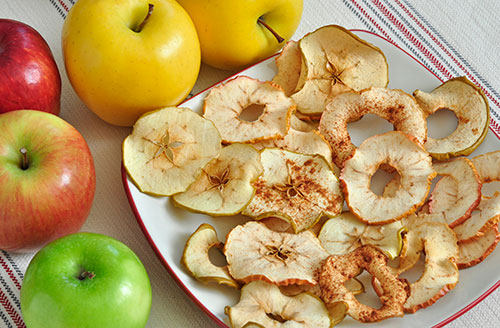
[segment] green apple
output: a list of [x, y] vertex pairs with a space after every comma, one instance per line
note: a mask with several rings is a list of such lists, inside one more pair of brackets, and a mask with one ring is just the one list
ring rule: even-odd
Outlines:
[[111, 124], [122, 126], [131, 126], [144, 112], [172, 105], [176, 105], [187, 97], [197, 79], [200, 66], [200, 46], [195, 28], [188, 14], [175, 0], [79, 0], [71, 9], [63, 25], [62, 36], [63, 57], [67, 74], [74, 89], [85, 105], [102, 119]]
[[101, 328], [113, 328], [144, 327], [148, 320], [152, 299], [151, 285], [146, 270], [139, 259], [130, 248], [113, 238], [99, 234], [82, 232], [66, 236], [49, 243], [36, 254], [29, 264], [21, 290], [21, 308], [23, 317], [28, 328], [48, 327], [55, 328], [79, 328], [84, 327]]
[[301, 17], [303, 4], [303, 0], [241, 0], [237, 1], [231, 0], [178, 0], [191, 17], [195, 25], [200, 40], [202, 60], [206, 64], [223, 69], [237, 69], [247, 66], [271, 55], [281, 48], [293, 34], [298, 26]]

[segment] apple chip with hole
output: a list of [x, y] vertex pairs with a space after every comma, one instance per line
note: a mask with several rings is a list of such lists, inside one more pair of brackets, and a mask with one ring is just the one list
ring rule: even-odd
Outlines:
[[[328, 305], [333, 303], [342, 302], [347, 304], [347, 314], [358, 321], [365, 322], [375, 322], [398, 316], [403, 316], [403, 305], [408, 297], [408, 284], [406, 280], [400, 279], [390, 271], [387, 265], [387, 257], [379, 250], [373, 246], [369, 245], [364, 245], [350, 253], [342, 255], [332, 255], [328, 257], [322, 266], [319, 276], [319, 283], [321, 290], [321, 296], [324, 302]], [[364, 269], [379, 281], [381, 294], [379, 297], [382, 304], [380, 308], [376, 309], [362, 303], [357, 300], [352, 292], [350, 292], [344, 284], [347, 280], [356, 276]]]
[[232, 229], [228, 235], [224, 249], [229, 271], [232, 277], [238, 281], [246, 283], [256, 280], [263, 280], [276, 285], [302, 284], [313, 285], [317, 283], [315, 275], [322, 262], [328, 255], [320, 244], [318, 239], [311, 232], [307, 231], [296, 234], [281, 232], [275, 232], [269, 229], [265, 225], [255, 221], [251, 221], [243, 225], [239, 225]]
[[300, 51], [298, 42], [291, 40], [286, 43], [279, 56], [277, 56], [275, 60], [278, 71], [277, 74], [273, 77], [272, 82], [280, 86], [288, 97], [289, 96], [294, 93], [300, 77], [302, 62], [302, 55]]
[[181, 262], [192, 276], [203, 283], [214, 282], [236, 288], [239, 287], [238, 283], [231, 277], [226, 267], [220, 267], [213, 264], [209, 257], [209, 251], [212, 247], [216, 247], [222, 250], [223, 246], [221, 242], [218, 239], [215, 229], [210, 224], [201, 224], [198, 228], [189, 238], [187, 241], [182, 255]]
[[[425, 263], [424, 272], [418, 280], [410, 284], [410, 295], [404, 304], [405, 312], [409, 313], [413, 313], [420, 309], [430, 306], [455, 287], [458, 282], [459, 277], [458, 268], [456, 262], [458, 255], [457, 239], [455, 234], [448, 226], [445, 222], [439, 222], [442, 218], [440, 213], [420, 216], [413, 216], [414, 221], [407, 225], [408, 230], [407, 234], [408, 248], [401, 256], [400, 263], [405, 262], [416, 263], [421, 254], [425, 254]], [[413, 265], [407, 265], [405, 269], [409, 269]], [[400, 269], [399, 272], [405, 271]]]
[[413, 97], [401, 90], [382, 88], [370, 88], [358, 92], [352, 91], [342, 93], [335, 97], [333, 101], [328, 104], [321, 118], [319, 130], [334, 150], [333, 154], [336, 165], [342, 168], [346, 159], [351, 157], [356, 147], [352, 142], [348, 130], [348, 123], [358, 120], [368, 113], [374, 114], [384, 119], [393, 124], [395, 130], [400, 131], [406, 134], [414, 137], [417, 142], [423, 145], [427, 137], [427, 123], [423, 114], [417, 103]]
[[222, 148], [221, 152], [219, 157], [214, 159], [205, 166], [200, 175], [190, 186], [185, 192], [179, 193], [171, 197], [174, 204], [180, 207], [197, 212], [208, 214], [215, 216], [223, 216], [234, 215], [238, 213], [249, 203], [255, 192], [252, 182], [256, 180], [263, 170], [260, 160], [260, 154], [256, 149], [249, 145], [236, 143]]
[[286, 296], [282, 294], [277, 286], [260, 281], [254, 281], [242, 287], [240, 299], [238, 303], [233, 306], [227, 306], [224, 311], [228, 315], [231, 327], [236, 328], [248, 327], [249, 322], [254, 325], [268, 328], [289, 327], [328, 328], [332, 327], [332, 321], [325, 305], [318, 297], [308, 293], [302, 293], [295, 296]]
[[[290, 126], [290, 118], [295, 110], [295, 104], [283, 91], [280, 87], [270, 82], [261, 81], [245, 76], [239, 76], [211, 89], [204, 101], [203, 116], [215, 124], [221, 135], [224, 143], [233, 143], [237, 142], [250, 143], [276, 138], [284, 138]], [[247, 121], [239, 117], [249, 106], [263, 106], [262, 113], [255, 121]]]
[[256, 190], [255, 194], [248, 206], [243, 210], [242, 214], [258, 219], [272, 216], [282, 218], [291, 224], [296, 233], [313, 227], [323, 215], [334, 216], [340, 213], [343, 203], [343, 199], [338, 180], [330, 166], [321, 155], [305, 155], [275, 148], [266, 148], [261, 153], [261, 161], [265, 171], [254, 183]]
[[383, 251], [389, 258], [393, 259], [399, 255], [403, 244], [403, 237], [405, 230], [400, 221], [398, 221], [384, 225], [369, 225], [359, 220], [351, 212], [344, 212], [338, 216], [330, 219], [324, 223], [318, 236], [322, 246], [330, 255], [341, 255], [349, 253], [363, 245], [371, 245], [376, 247]]
[[[345, 162], [340, 178], [347, 204], [351, 212], [364, 222], [371, 224], [386, 224], [400, 219], [415, 212], [425, 201], [431, 185], [432, 180], [436, 174], [432, 166], [432, 159], [419, 143], [412, 138], [398, 131], [392, 131], [382, 134], [373, 136], [365, 140], [355, 151], [353, 156]], [[399, 187], [392, 196], [379, 196], [370, 189], [371, 178], [382, 164], [387, 164], [396, 169], [400, 177]]]
[[188, 108], [168, 107], [162, 109], [146, 113], [137, 120], [130, 135], [126, 137], [122, 145], [124, 166], [132, 180], [142, 192], [153, 195], [168, 196], [185, 191], [197, 177], [206, 163], [219, 155], [221, 148], [221, 136], [212, 122], [203, 118]]
[[444, 212], [447, 224], [452, 228], [470, 218], [472, 212], [478, 205], [481, 200], [481, 191], [482, 185], [476, 170], [470, 159], [459, 157], [443, 162], [433, 164], [434, 169], [436, 170], [437, 174], [443, 176], [436, 184], [431, 194], [428, 204], [430, 213], [435, 213]]
[[458, 121], [457, 128], [449, 136], [439, 139], [428, 137], [425, 146], [428, 152], [435, 158], [439, 160], [443, 160], [452, 157], [470, 154], [482, 143], [488, 131], [490, 114], [488, 101], [481, 89], [471, 82], [465, 77], [459, 77], [448, 80], [429, 93], [417, 89], [413, 94], [426, 116], [430, 115], [441, 109], [449, 109], [454, 113]]
[[471, 241], [462, 242], [458, 242], [459, 251], [459, 255], [457, 261], [457, 265], [459, 269], [464, 269], [475, 265], [481, 262], [489, 256], [493, 251], [496, 247], [500, 239], [500, 235], [498, 225], [494, 225], [489, 229], [481, 236]]
[[291, 96], [297, 105], [297, 110], [304, 114], [312, 115], [322, 113], [327, 103], [338, 94], [345, 91], [354, 90], [358, 91], [370, 87], [386, 87], [388, 83], [388, 64], [382, 51], [378, 48], [363, 40], [344, 28], [336, 25], [330, 25], [319, 28], [315, 31], [304, 36], [299, 42], [299, 47], [302, 54], [302, 63], [301, 76], [297, 85], [296, 92]]

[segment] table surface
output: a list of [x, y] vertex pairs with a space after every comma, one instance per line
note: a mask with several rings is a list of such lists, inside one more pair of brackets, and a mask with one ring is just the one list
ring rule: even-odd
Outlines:
[[[444, 80], [456, 76], [465, 75], [479, 84], [488, 92], [492, 109], [498, 111], [500, 81], [497, 77], [500, 66], [500, 37], [496, 32], [500, 30], [500, 21], [496, 16], [500, 9], [500, 1], [484, 1], [449, 0], [443, 1], [393, 0], [304, 0], [303, 18], [293, 38], [297, 39], [323, 25], [336, 24], [352, 29], [365, 29], [386, 37], [416, 57]], [[96, 194], [92, 210], [82, 230], [101, 233], [117, 238], [129, 246], [139, 257], [144, 264], [150, 277], [153, 291], [153, 305], [147, 327], [216, 327], [209, 317], [194, 305], [169, 275], [158, 259], [141, 231], [128, 203], [121, 180], [121, 142], [131, 132], [130, 128], [114, 127], [104, 122], [86, 108], [73, 91], [67, 78], [63, 63], [60, 38], [63, 21], [75, 0], [0, 0], [0, 17], [20, 20], [32, 26], [41, 33], [50, 45], [60, 70], [63, 84], [61, 117], [77, 128], [87, 140], [94, 158], [97, 178]], [[490, 327], [499, 326], [500, 290], [496, 290], [478, 305], [447, 326], [449, 327]], [[13, 293], [10, 297], [15, 311], [19, 312], [15, 305], [19, 292], [18, 288], [24, 272], [33, 254], [8, 254], [3, 251], [2, 256], [8, 259], [8, 264], [13, 271], [7, 276], [14, 278]], [[199, 78], [192, 92], [196, 93], [234, 73], [215, 69], [202, 65]], [[17, 317], [1, 303], [0, 314]]]

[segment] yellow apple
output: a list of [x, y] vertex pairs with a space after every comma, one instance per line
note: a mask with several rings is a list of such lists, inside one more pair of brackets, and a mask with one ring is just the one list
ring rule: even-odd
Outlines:
[[[247, 66], [271, 55], [281, 48], [293, 34], [298, 26], [301, 17], [303, 4], [302, 0], [195, 0], [178, 0], [191, 17], [196, 27], [200, 41], [202, 57], [203, 62], [214, 67], [224, 69], [237, 69]], [[280, 43], [270, 30], [274, 31], [283, 39]]]
[[131, 126], [145, 112], [170, 105], [176, 105], [186, 97], [196, 81], [200, 67], [200, 46], [195, 28], [188, 14], [175, 0], [79, 0], [71, 9], [63, 25], [62, 38], [63, 55], [67, 74], [74, 89], [85, 105], [106, 122], [121, 126]]

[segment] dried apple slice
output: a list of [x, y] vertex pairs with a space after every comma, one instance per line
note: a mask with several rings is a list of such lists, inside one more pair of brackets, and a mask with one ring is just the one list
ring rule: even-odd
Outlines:
[[481, 236], [471, 241], [463, 242], [458, 242], [459, 251], [459, 255], [457, 261], [457, 265], [459, 269], [464, 269], [475, 265], [481, 262], [492, 253], [495, 248], [500, 240], [500, 235], [498, 225], [494, 225], [489, 229]]
[[500, 163], [500, 151], [494, 151], [477, 156], [472, 159], [472, 161], [477, 171], [479, 176], [482, 183], [489, 183], [495, 181], [500, 181], [500, 169], [498, 163]]
[[260, 153], [249, 145], [236, 143], [222, 148], [220, 156], [207, 164], [203, 169], [201, 174], [190, 186], [185, 192], [179, 193], [171, 197], [174, 204], [180, 207], [197, 212], [213, 215], [213, 216], [232, 215], [239, 213], [250, 201], [255, 191], [252, 182], [256, 180], [263, 170], [260, 160]]
[[482, 197], [481, 201], [477, 207], [472, 213], [470, 218], [462, 223], [454, 227], [453, 229], [456, 234], [459, 241], [468, 241], [473, 240], [481, 236], [493, 226], [497, 224], [500, 220], [500, 193], [496, 192], [492, 197]]
[[232, 328], [241, 328], [250, 323], [268, 328], [289, 327], [328, 328], [332, 327], [332, 321], [328, 311], [324, 303], [317, 297], [308, 293], [302, 293], [292, 297], [283, 295], [277, 286], [260, 281], [254, 281], [242, 287], [240, 299], [236, 305], [225, 308], [226, 316], [227, 314]]
[[488, 131], [490, 113], [488, 101], [481, 89], [468, 80], [466, 77], [457, 77], [449, 80], [442, 84], [431, 92], [427, 93], [420, 90], [415, 90], [414, 95], [426, 116], [430, 115], [441, 109], [448, 109], [453, 111], [458, 121], [457, 129], [448, 136], [440, 139], [428, 138], [424, 146], [430, 154], [438, 160], [442, 160], [457, 156], [468, 155], [474, 151], [483, 141]]
[[302, 77], [298, 83], [299, 90], [290, 97], [297, 103], [297, 110], [308, 115], [322, 113], [327, 103], [334, 97], [341, 92], [352, 90], [358, 91], [370, 87], [386, 87], [388, 83], [388, 64], [382, 51], [378, 48], [363, 40], [344, 28], [336, 25], [329, 25], [320, 28], [302, 38], [299, 43], [303, 63], [301, 71]]
[[[387, 224], [415, 212], [418, 207], [424, 203], [430, 188], [432, 180], [436, 174], [432, 166], [432, 160], [426, 151], [410, 137], [398, 131], [393, 131], [370, 137], [361, 144], [350, 159], [346, 161], [340, 177], [347, 204], [353, 214], [363, 221], [369, 224]], [[400, 187], [392, 197], [379, 196], [370, 189], [371, 178], [381, 164], [387, 164], [395, 168], [400, 176]]]
[[237, 226], [228, 234], [224, 250], [228, 264], [229, 272], [234, 279], [246, 283], [256, 280], [263, 280], [277, 285], [302, 284], [314, 285], [317, 283], [315, 274], [322, 262], [328, 255], [321, 246], [318, 239], [310, 232], [306, 231], [296, 234], [275, 232], [269, 229], [265, 225], [255, 221], [251, 221], [243, 225]]
[[430, 199], [428, 203], [430, 213], [435, 213], [444, 212], [448, 225], [452, 228], [465, 221], [470, 217], [472, 212], [478, 205], [481, 200], [481, 189], [482, 185], [476, 170], [470, 159], [461, 157], [439, 163], [434, 163], [433, 166], [438, 175], [444, 176], [438, 182], [431, 193]]
[[236, 288], [239, 288], [239, 284], [231, 277], [226, 266], [220, 267], [213, 264], [210, 260], [209, 255], [209, 251], [212, 247], [216, 247], [222, 249], [223, 245], [218, 239], [215, 229], [210, 224], [201, 224], [198, 228], [189, 238], [186, 243], [181, 259], [181, 263], [185, 266], [189, 273], [196, 279], [204, 283], [214, 282]]
[[286, 136], [282, 139], [273, 139], [260, 142], [253, 144], [255, 148], [259, 149], [276, 147], [277, 148], [283, 149], [302, 154], [311, 155], [317, 154], [323, 156], [331, 166], [335, 166], [332, 160], [332, 151], [329, 144], [321, 134], [316, 130], [305, 132], [300, 131], [293, 128], [290, 128]]
[[272, 82], [280, 86], [288, 97], [289, 96], [294, 93], [300, 76], [302, 64], [302, 56], [299, 47], [298, 42], [291, 40], [286, 43], [280, 54], [275, 60], [278, 71], [276, 75], [273, 77]]
[[322, 246], [330, 255], [341, 255], [349, 253], [363, 245], [371, 245], [376, 247], [383, 251], [388, 257], [392, 259], [398, 256], [402, 247], [404, 229], [400, 221], [398, 221], [385, 225], [370, 226], [360, 221], [351, 212], [344, 212], [338, 216], [330, 219], [324, 223], [318, 236]]
[[[369, 245], [365, 245], [358, 248], [353, 252], [343, 255], [333, 255], [329, 256], [322, 266], [319, 277], [322, 299], [327, 305], [332, 303], [343, 302], [347, 304], [348, 315], [361, 322], [374, 322], [397, 316], [403, 316], [403, 305], [408, 297], [408, 285], [406, 281], [398, 278], [389, 271], [387, 264], [387, 258], [381, 251], [374, 247]], [[359, 302], [352, 293], [344, 285], [345, 281], [358, 275], [362, 269], [367, 271], [380, 282], [382, 294], [380, 298], [382, 305], [378, 310]]]
[[347, 127], [348, 123], [359, 119], [364, 115], [370, 113], [374, 114], [388, 121], [394, 125], [394, 129], [405, 133], [414, 137], [416, 141], [423, 145], [426, 139], [427, 133], [427, 123], [421, 110], [413, 97], [401, 90], [394, 90], [383, 88], [371, 88], [358, 92], [345, 92], [339, 95], [331, 102], [326, 107], [326, 109], [321, 118], [319, 129], [334, 150], [333, 154], [336, 165], [342, 168], [345, 162], [353, 153], [356, 148], [352, 142]]
[[266, 148], [261, 153], [261, 161], [264, 167], [264, 173], [254, 183], [256, 190], [255, 194], [249, 205], [243, 210], [242, 214], [258, 219], [270, 216], [278, 217], [290, 222], [295, 232], [299, 232], [310, 228], [315, 225], [322, 216], [334, 216], [341, 212], [343, 200], [338, 181], [332, 169], [321, 155], [305, 155], [275, 148]]
[[[423, 274], [418, 280], [410, 284], [410, 295], [404, 304], [405, 312], [409, 313], [413, 313], [420, 309], [430, 306], [455, 287], [458, 282], [459, 275], [456, 261], [458, 254], [457, 238], [455, 234], [448, 226], [445, 222], [439, 222], [441, 219], [441, 214], [433, 214], [416, 217], [415, 221], [409, 225], [407, 234], [408, 248], [401, 256], [400, 262], [415, 263], [419, 258], [421, 253], [425, 253], [425, 265]], [[409, 269], [412, 265], [407, 265], [405, 269]], [[400, 269], [399, 273], [405, 270]]]
[[153, 195], [168, 196], [185, 191], [200, 173], [203, 166], [208, 162], [219, 155], [221, 148], [221, 138], [219, 133], [212, 122], [203, 118], [188, 108], [167, 107], [159, 110], [146, 113], [137, 120], [130, 135], [126, 137], [122, 145], [124, 166], [132, 180], [142, 192]]
[[[251, 143], [264, 140], [284, 137], [289, 129], [291, 116], [295, 110], [295, 105], [291, 99], [287, 97], [281, 88], [271, 82], [264, 82], [245, 76], [239, 76], [211, 90], [204, 101], [203, 116], [214, 123], [221, 135], [224, 143], [244, 142]], [[252, 105], [263, 106], [262, 113], [255, 121], [247, 121], [240, 118], [241, 113]]]

